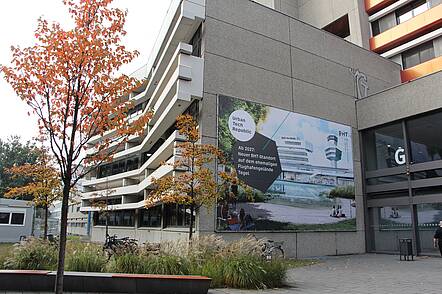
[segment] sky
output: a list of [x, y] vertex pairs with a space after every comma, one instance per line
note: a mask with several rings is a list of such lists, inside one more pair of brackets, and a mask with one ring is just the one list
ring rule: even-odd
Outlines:
[[[353, 170], [353, 163], [351, 143], [351, 127], [322, 119], [301, 114], [287, 111], [272, 107], [268, 107], [269, 112], [265, 121], [258, 126], [260, 133], [268, 137], [272, 137], [279, 144], [281, 136], [296, 137], [305, 142], [312, 144], [313, 150], [309, 157], [310, 163], [314, 165], [330, 167], [331, 163], [327, 159], [325, 155], [325, 150], [328, 146], [327, 136], [332, 134], [336, 135], [339, 137], [338, 141], [338, 146], [343, 152], [342, 158], [337, 165], [338, 167]], [[348, 139], [339, 136], [339, 131], [348, 133]]]
[[[8, 65], [11, 59], [10, 49], [11, 45], [23, 47], [31, 46], [35, 43], [34, 34], [38, 18], [42, 16], [49, 21], [58, 21], [64, 28], [72, 25], [67, 9], [63, 4], [62, 0], [14, 0], [12, 1], [0, 1], [0, 9], [3, 13], [0, 19], [0, 64]], [[112, 6], [129, 10], [125, 28], [127, 34], [124, 43], [130, 50], [139, 50], [140, 56], [122, 70], [128, 74], [139, 68], [147, 62], [165, 17], [170, 6], [171, 0], [114, 0]], [[28, 115], [29, 107], [17, 97], [8, 83], [0, 75], [0, 138], [3, 140], [12, 135], [20, 135], [23, 141], [30, 140], [37, 134], [37, 125], [36, 118]]]

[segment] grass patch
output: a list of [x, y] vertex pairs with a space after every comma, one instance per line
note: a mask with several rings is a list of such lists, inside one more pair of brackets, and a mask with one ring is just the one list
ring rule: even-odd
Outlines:
[[11, 243], [0, 243], [0, 270], [5, 268], [4, 266], [4, 262], [5, 262], [7, 257], [11, 254], [13, 248], [13, 244]]

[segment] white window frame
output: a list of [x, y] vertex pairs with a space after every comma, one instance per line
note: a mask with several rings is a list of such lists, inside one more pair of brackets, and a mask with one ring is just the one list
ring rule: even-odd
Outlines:
[[[0, 208], [0, 212], [3, 213], [9, 213], [9, 220], [8, 224], [0, 224], [0, 226], [5, 226], [20, 227], [24, 227], [26, 224], [26, 209], [10, 208]], [[21, 213], [24, 215], [23, 220], [23, 224], [11, 224], [12, 218], [12, 214], [14, 213]]]

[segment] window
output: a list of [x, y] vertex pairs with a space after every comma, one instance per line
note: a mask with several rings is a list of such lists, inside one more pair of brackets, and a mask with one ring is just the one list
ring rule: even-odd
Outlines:
[[202, 26], [200, 26], [192, 38], [190, 42], [190, 43], [193, 47], [192, 55], [197, 57], [201, 57], [202, 34]]
[[408, 50], [402, 53], [403, 67], [405, 69], [412, 67], [432, 59], [435, 58], [434, 48], [433, 44], [433, 40], [425, 43]]
[[100, 166], [98, 170], [98, 178], [101, 178], [114, 175], [117, 174], [136, 169], [139, 167], [139, 159], [138, 157], [134, 157], [129, 159], [117, 161], [112, 163]]
[[102, 226], [106, 225], [106, 214], [108, 214], [108, 225], [111, 226], [122, 226], [129, 227], [134, 226], [135, 222], [134, 223], [135, 211], [133, 210], [123, 210], [119, 211], [97, 212], [94, 213], [94, 224], [97, 225]]
[[425, 0], [418, 0], [420, 1], [415, 1], [398, 9], [396, 12], [397, 23], [399, 24], [404, 22], [424, 12], [430, 8], [430, 7], [429, 3]]
[[24, 213], [12, 213], [11, 222], [12, 225], [23, 225], [24, 223]]
[[[442, 112], [432, 114], [409, 120], [407, 123], [408, 136], [410, 141], [411, 159], [412, 163], [420, 163], [438, 160], [442, 160], [442, 137], [439, 135], [442, 128]], [[427, 178], [430, 173], [426, 172]]]
[[0, 212], [0, 225], [24, 225], [25, 215], [25, 213], [23, 212]]
[[165, 226], [168, 227], [187, 227], [190, 223], [190, 210], [187, 206], [175, 204], [171, 204], [169, 205], [165, 205], [164, 209], [165, 213]]
[[161, 206], [158, 206], [147, 209], [144, 209], [140, 210], [140, 222], [139, 222], [141, 227], [160, 227], [161, 225], [162, 208]]
[[404, 148], [405, 144], [403, 137], [403, 131], [401, 122], [365, 131], [363, 134], [363, 142], [365, 157], [366, 170], [375, 170], [396, 167], [405, 164], [405, 152]]
[[194, 120], [198, 122], [199, 120], [199, 104], [198, 100], [194, 100], [190, 106], [183, 112], [183, 114], [187, 114], [192, 116]]
[[323, 30], [324, 30], [333, 34], [339, 37], [344, 38], [348, 37], [350, 35], [350, 31], [348, 14], [347, 14], [343, 16], [324, 27]]
[[0, 212], [0, 224], [9, 224], [10, 213], [4, 212]]
[[372, 31], [372, 35], [375, 36], [388, 30], [393, 27], [397, 25], [396, 20], [394, 13], [392, 13], [374, 21], [371, 23]]

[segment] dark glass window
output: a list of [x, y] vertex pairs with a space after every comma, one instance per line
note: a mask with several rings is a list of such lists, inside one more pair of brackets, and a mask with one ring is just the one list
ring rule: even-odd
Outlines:
[[110, 176], [139, 168], [139, 159], [138, 157], [134, 157], [126, 160], [122, 160], [103, 165], [98, 168], [98, 178], [102, 178], [105, 177]]
[[405, 164], [405, 152], [404, 148], [405, 144], [403, 136], [402, 123], [397, 123], [389, 125], [365, 131], [363, 134], [363, 142], [365, 157], [365, 166], [366, 170], [373, 170], [397, 167], [398, 166]]
[[402, 53], [403, 67], [405, 69], [412, 67], [432, 59], [435, 58], [434, 48], [433, 41], [430, 41], [425, 43], [408, 50]]
[[143, 227], [160, 227], [161, 225], [162, 208], [161, 206], [157, 206], [148, 209], [144, 209], [140, 210], [140, 226]]
[[417, 0], [419, 1], [414, 1], [409, 4], [402, 7], [397, 10], [396, 9], [396, 13], [397, 23], [399, 24], [404, 22], [424, 12], [430, 8], [430, 6], [427, 0]]
[[9, 221], [10, 213], [4, 212], [0, 212], [0, 224], [9, 224]]
[[350, 35], [350, 31], [348, 14], [347, 14], [343, 16], [324, 27], [323, 30], [324, 30], [333, 34], [339, 37], [344, 38], [348, 37]]
[[164, 209], [165, 213], [165, 226], [172, 227], [187, 227], [190, 223], [190, 211], [189, 207], [183, 205], [175, 204], [168, 204], [170, 205], [165, 205]]
[[202, 37], [202, 26], [200, 26], [192, 38], [190, 42], [190, 43], [193, 47], [192, 55], [194, 56], [201, 57]]
[[380, 20], [376, 20], [371, 23], [372, 31], [372, 36], [375, 36], [380, 34], [381, 32], [379, 21]]
[[407, 123], [408, 134], [410, 142], [411, 153], [412, 163], [420, 163], [438, 160], [442, 160], [442, 138], [441, 134], [442, 126], [442, 112], [441, 112], [409, 120]]
[[367, 185], [374, 185], [387, 184], [406, 181], [408, 180], [408, 178], [405, 174], [403, 175], [397, 175], [380, 177], [372, 178], [367, 179]]
[[100, 225], [102, 226], [106, 224], [106, 214], [108, 214], [108, 225], [111, 226], [124, 226], [128, 227], [130, 226], [134, 226], [135, 222], [134, 223], [135, 211], [133, 210], [124, 210], [120, 211], [97, 212], [94, 215], [94, 221], [95, 225]]
[[416, 196], [420, 196], [431, 195], [440, 194], [442, 197], [442, 186], [433, 186], [429, 187], [426, 187], [413, 189], [413, 195]]
[[23, 225], [24, 223], [24, 218], [25, 214], [23, 213], [12, 213], [11, 222], [12, 225]]
[[187, 114], [192, 116], [194, 120], [198, 122], [199, 120], [199, 103], [196, 99], [195, 101], [193, 101], [191, 105], [185, 110], [183, 114]]
[[412, 173], [412, 180], [416, 180], [433, 178], [442, 177], [442, 169], [435, 169], [431, 170], [428, 170]]
[[395, 191], [380, 192], [372, 193], [368, 193], [367, 196], [368, 199], [380, 199], [391, 198], [404, 197], [408, 197], [409, 195], [409, 194], [408, 190], [397, 190]]
[[372, 35], [375, 36], [384, 32], [397, 25], [395, 16], [393, 15], [388, 15], [376, 20], [371, 23], [372, 29]]

